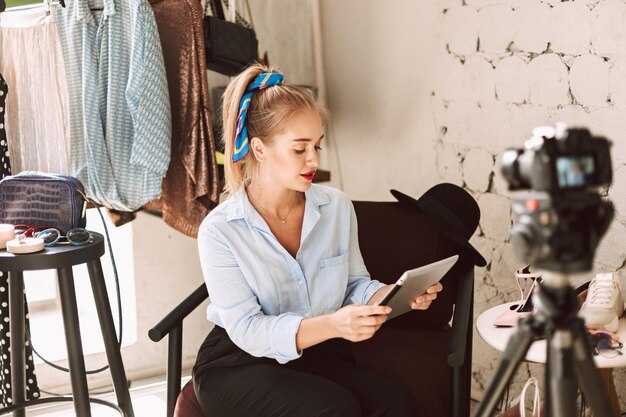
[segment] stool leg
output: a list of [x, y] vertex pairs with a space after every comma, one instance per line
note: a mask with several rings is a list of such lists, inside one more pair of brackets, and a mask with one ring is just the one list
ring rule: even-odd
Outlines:
[[108, 296], [101, 264], [99, 259], [87, 263], [88, 270], [104, 342], [114, 387], [119, 406], [123, 409], [127, 417], [134, 417], [134, 415], [125, 372], [120, 350], [120, 345], [117, 339]]
[[57, 269], [61, 304], [65, 332], [72, 389], [72, 393], [74, 398], [74, 406], [77, 416], [91, 417], [89, 396], [79, 323], [73, 275], [71, 267]]
[[[24, 288], [23, 273], [20, 271], [9, 271], [8, 275], [9, 293], [9, 307], [10, 331], [11, 335], [10, 339], [11, 357], [11, 392], [12, 404], [17, 404], [22, 403], [26, 400], [25, 381], [25, 366], [26, 362], [25, 347], [25, 322], [24, 299]], [[13, 411], [13, 417], [23, 417], [26, 415], [24, 409]]]

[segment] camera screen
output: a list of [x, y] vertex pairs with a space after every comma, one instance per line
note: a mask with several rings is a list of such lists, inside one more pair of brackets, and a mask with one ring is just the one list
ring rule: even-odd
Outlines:
[[560, 188], [566, 188], [581, 187], [587, 185], [592, 179], [594, 172], [594, 158], [590, 155], [586, 155], [582, 156], [561, 156], [556, 158], [556, 165], [558, 180], [558, 184]]

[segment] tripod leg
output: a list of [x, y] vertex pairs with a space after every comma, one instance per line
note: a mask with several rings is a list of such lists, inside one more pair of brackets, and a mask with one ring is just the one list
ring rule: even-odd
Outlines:
[[574, 341], [575, 337], [571, 330], [558, 329], [548, 336], [547, 368], [545, 377], [546, 395], [545, 393], [546, 403], [545, 404], [547, 416], [563, 417], [576, 415], [576, 403], [577, 385], [574, 362]]
[[532, 318], [520, 321], [516, 332], [511, 335], [494, 376], [486, 390], [483, 399], [479, 404], [474, 417], [489, 417], [494, 411], [497, 401], [502, 395], [510, 380], [522, 361], [523, 361], [530, 346], [534, 340], [534, 333], [531, 326], [527, 320], [532, 320]]
[[585, 335], [585, 331], [583, 321], [579, 321], [574, 328], [574, 352], [575, 368], [577, 373], [579, 386], [586, 400], [589, 404], [594, 417], [611, 417], [614, 415], [606, 392], [598, 371], [593, 360], [590, 348], [586, 342]]

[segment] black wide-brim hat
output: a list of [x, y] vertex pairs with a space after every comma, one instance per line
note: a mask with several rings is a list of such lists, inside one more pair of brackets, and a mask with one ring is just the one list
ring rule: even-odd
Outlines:
[[478, 226], [480, 218], [480, 209], [474, 198], [462, 188], [450, 183], [442, 183], [432, 187], [420, 197], [416, 199], [394, 189], [390, 190], [392, 194], [398, 201], [415, 204], [434, 221], [442, 234], [465, 249], [468, 256], [475, 265], [483, 267], [487, 264], [485, 258], [470, 244], [469, 240]]

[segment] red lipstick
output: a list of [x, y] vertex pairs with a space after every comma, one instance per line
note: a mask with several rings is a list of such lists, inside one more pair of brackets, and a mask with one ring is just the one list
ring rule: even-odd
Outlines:
[[309, 181], [312, 181], [314, 176], [316, 172], [317, 171], [311, 171], [304, 174], [301, 174], [302, 177]]

